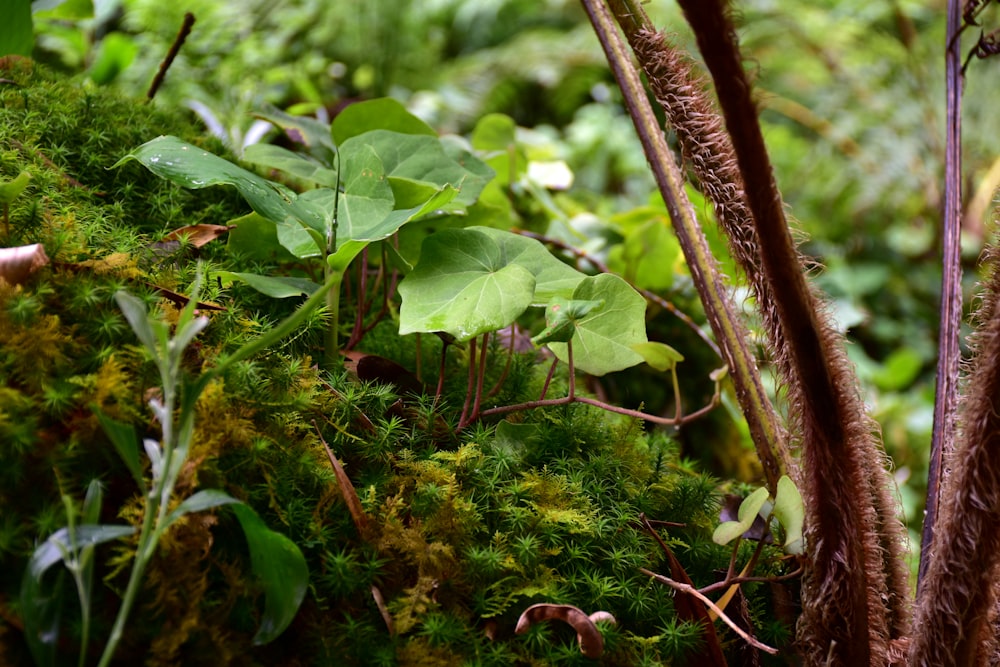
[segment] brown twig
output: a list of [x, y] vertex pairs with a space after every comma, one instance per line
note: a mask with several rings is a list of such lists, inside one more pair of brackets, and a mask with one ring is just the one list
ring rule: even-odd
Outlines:
[[670, 578], [653, 572], [644, 568], [638, 568], [641, 572], [681, 592], [687, 593], [697, 598], [710, 609], [747, 643], [756, 648], [776, 656], [778, 650], [761, 642], [746, 632], [727, 616], [717, 605], [691, 585], [677, 582]]
[[168, 70], [191, 31], [195, 21], [193, 13], [187, 12], [184, 16], [182, 25], [166, 56], [162, 62], [147, 92], [147, 103], [151, 101], [162, 84]]

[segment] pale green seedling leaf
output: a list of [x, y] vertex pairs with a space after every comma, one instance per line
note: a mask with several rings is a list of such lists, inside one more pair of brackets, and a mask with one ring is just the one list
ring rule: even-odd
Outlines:
[[225, 184], [234, 186], [255, 211], [276, 223], [282, 223], [289, 217], [295, 218], [314, 228], [322, 228], [322, 222], [313, 219], [314, 215], [310, 210], [297, 204], [295, 194], [286, 188], [263, 178], [224, 159], [172, 136], [162, 136], [140, 146], [117, 162], [113, 167], [117, 167], [130, 160], [137, 160], [151, 171], [161, 177], [188, 188], [196, 189]]
[[10, 181], [4, 182], [0, 181], [0, 204], [7, 205], [11, 203], [21, 194], [28, 184], [32, 177], [30, 172], [26, 171], [22, 171], [19, 175]]
[[332, 169], [309, 156], [294, 152], [276, 145], [260, 143], [250, 145], [244, 150], [243, 157], [244, 161], [270, 169], [281, 171], [299, 179], [330, 188], [338, 187], [336, 170]]
[[390, 98], [379, 98], [349, 105], [336, 116], [330, 128], [330, 134], [335, 145], [342, 145], [351, 138], [372, 130], [389, 129], [403, 134], [436, 136], [436, 132], [426, 123], [411, 113], [397, 100]]
[[272, 298], [286, 298], [308, 296], [314, 293], [320, 286], [312, 281], [304, 278], [269, 276], [248, 273], [220, 271], [215, 274], [225, 281], [239, 281]]
[[[625, 369], [643, 362], [643, 357], [632, 349], [633, 345], [647, 341], [645, 329], [645, 317], [646, 301], [622, 279], [612, 274], [600, 274], [584, 278], [574, 290], [573, 300], [590, 301], [603, 301], [605, 305], [576, 322], [576, 333], [572, 339], [574, 364], [577, 369], [596, 376]], [[566, 343], [552, 343], [548, 346], [561, 361], [568, 361], [568, 351]]]
[[253, 639], [255, 645], [266, 644], [280, 635], [293, 620], [307, 591], [309, 573], [306, 561], [298, 547], [288, 538], [280, 533], [270, 530], [255, 512], [246, 505], [238, 504], [232, 507], [244, 531], [250, 552], [252, 569], [263, 590], [265, 599], [264, 611], [258, 631]]
[[712, 539], [716, 544], [724, 545], [741, 536], [749, 530], [764, 504], [768, 499], [768, 492], [766, 487], [761, 487], [744, 499], [739, 508], [737, 521], [727, 521], [722, 523], [715, 529]]
[[140, 299], [123, 290], [119, 290], [115, 295], [115, 299], [130, 325], [136, 335], [154, 358], [158, 355], [165, 342], [167, 335], [165, 327], [161, 322], [153, 321], [149, 318], [145, 303]]
[[641, 355], [647, 364], [659, 371], [665, 372], [675, 368], [677, 363], [681, 362], [685, 359], [676, 349], [664, 343], [660, 342], [646, 341], [648, 342], [639, 343], [632, 345], [632, 349]]
[[228, 504], [237, 504], [242, 502], [222, 491], [213, 489], [209, 489], [196, 492], [184, 500], [166, 516], [161, 530], [165, 530], [177, 520], [187, 514], [198, 512]]
[[[36, 548], [29, 562], [28, 569], [29, 574], [39, 580], [49, 568], [63, 560], [65, 555], [72, 552], [69, 530], [65, 527], [55, 532]], [[81, 524], [75, 527], [73, 535], [73, 541], [78, 549], [94, 546], [134, 534], [136, 530], [134, 526]]]
[[787, 553], [794, 554], [802, 554], [804, 550], [803, 539], [804, 505], [800, 494], [794, 482], [785, 474], [779, 478], [773, 510], [773, 514], [783, 528], [785, 536], [784, 548]]
[[536, 281], [531, 272], [518, 264], [510, 262], [494, 239], [478, 230], [449, 230], [430, 235], [423, 243], [420, 262], [398, 286], [402, 301], [400, 312], [400, 334], [445, 331], [460, 341], [466, 341], [478, 335], [508, 326], [530, 305]]

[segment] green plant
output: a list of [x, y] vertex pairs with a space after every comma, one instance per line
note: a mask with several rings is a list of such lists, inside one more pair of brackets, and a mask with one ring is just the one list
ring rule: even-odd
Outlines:
[[[454, 201], [459, 205], [471, 205], [490, 174], [489, 169], [461, 148], [450, 149], [438, 140], [431, 129], [391, 99], [373, 101], [350, 113], [342, 114], [329, 129], [313, 120], [296, 118], [276, 112], [267, 115], [304, 141], [311, 154], [301, 155], [272, 145], [251, 147], [244, 158], [308, 184], [308, 188], [301, 194], [172, 137], [161, 137], [141, 146], [120, 161], [135, 159], [158, 175], [191, 188], [200, 188], [223, 183], [233, 185], [254, 209], [256, 215], [239, 219], [229, 242], [235, 246], [252, 245], [254, 254], [282, 253], [307, 262], [310, 278], [335, 282], [325, 304], [332, 317], [326, 344], [326, 364], [331, 367], [339, 358], [338, 330], [340, 285], [350, 263], [371, 243], [389, 237], [407, 222], [434, 212]], [[226, 273], [224, 277], [243, 281], [274, 299], [314, 293], [320, 286], [308, 278], [263, 276], [243, 273]], [[373, 126], [369, 118], [379, 118]]]
[[[188, 514], [230, 504], [244, 531], [250, 550], [254, 572], [261, 580], [266, 593], [266, 605], [255, 643], [267, 643], [279, 635], [291, 622], [305, 594], [309, 570], [299, 550], [289, 539], [268, 529], [255, 512], [224, 492], [204, 489], [180, 500], [173, 493], [184, 469], [193, 440], [197, 402], [210, 383], [233, 364], [274, 343], [293, 331], [333, 284], [322, 287], [296, 313], [267, 334], [247, 344], [190, 383], [183, 379], [182, 360], [186, 349], [208, 324], [206, 316], [196, 317], [198, 285], [196, 281], [191, 299], [181, 313], [171, 337], [169, 325], [150, 316], [141, 300], [122, 291], [115, 295], [119, 306], [159, 372], [161, 396], [149, 402], [162, 433], [160, 441], [146, 438], [142, 443], [150, 464], [150, 481], [146, 481], [139, 455], [135, 430], [98, 413], [98, 417], [142, 492], [144, 504], [131, 572], [118, 613], [99, 664], [108, 665], [122, 637], [145, 572], [161, 540], [173, 524]], [[22, 584], [21, 600], [25, 613], [26, 634], [37, 662], [51, 665], [58, 636], [58, 611], [52, 598], [43, 593], [43, 579], [50, 568], [62, 561], [74, 577], [83, 616], [80, 663], [84, 664], [89, 633], [93, 549], [96, 545], [134, 534], [134, 527], [96, 524], [100, 511], [100, 487], [92, 484], [85, 499], [81, 525], [76, 525], [76, 512], [68, 498], [64, 498], [69, 525], [50, 536], [33, 554]]]

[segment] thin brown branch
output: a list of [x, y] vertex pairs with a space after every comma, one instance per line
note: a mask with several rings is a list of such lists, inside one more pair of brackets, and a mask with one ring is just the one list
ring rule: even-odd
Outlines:
[[642, 573], [681, 592], [687, 593], [697, 598], [710, 609], [747, 643], [756, 648], [776, 656], [778, 650], [761, 642], [746, 632], [728, 617], [717, 605], [691, 585], [675, 581], [665, 576], [653, 572], [644, 568], [638, 568]]
[[167, 72], [180, 50], [191, 31], [195, 21], [195, 17], [190, 11], [184, 14], [182, 25], [166, 56], [162, 62], [147, 92], [147, 102], [151, 101], [164, 81]]

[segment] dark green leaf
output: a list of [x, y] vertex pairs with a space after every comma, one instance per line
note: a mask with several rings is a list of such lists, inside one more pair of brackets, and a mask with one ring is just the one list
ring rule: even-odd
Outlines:
[[285, 536], [269, 529], [255, 512], [244, 504], [233, 505], [233, 510], [240, 522], [249, 546], [252, 568], [264, 591], [265, 607], [258, 631], [253, 640], [256, 645], [266, 644], [280, 635], [294, 618], [307, 590], [309, 575], [307, 563], [298, 547]]
[[139, 439], [137, 433], [132, 425], [120, 423], [108, 417], [97, 408], [92, 407], [103, 429], [129, 470], [143, 494], [146, 494], [146, 484], [142, 472], [139, 453]]

